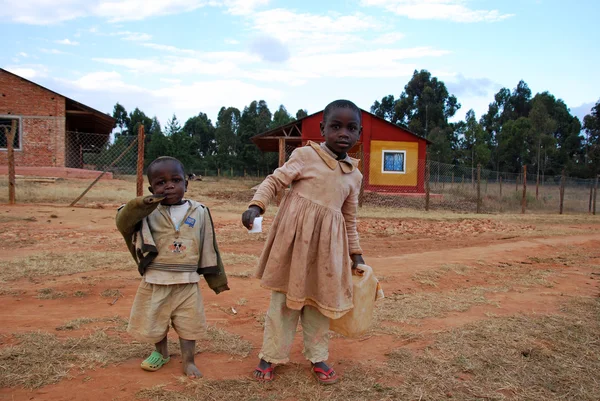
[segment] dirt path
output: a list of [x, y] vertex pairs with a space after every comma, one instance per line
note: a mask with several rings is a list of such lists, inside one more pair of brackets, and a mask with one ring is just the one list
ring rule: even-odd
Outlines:
[[[331, 360], [342, 375], [354, 362], [382, 364], [389, 352], [400, 347], [421, 349], [434, 341], [437, 333], [494, 315], [558, 313], [559, 299], [571, 296], [598, 296], [598, 276], [592, 274], [599, 263], [600, 233], [596, 231], [586, 234], [524, 237], [490, 233], [487, 237], [467, 235], [462, 238], [452, 238], [447, 247], [441, 235], [417, 240], [424, 246], [410, 249], [405, 245], [393, 249], [394, 241], [402, 242], [403, 238], [376, 238], [366, 235], [362, 247], [372, 252], [365, 257], [379, 275], [389, 300], [401, 299], [421, 306], [428, 295], [455, 296], [466, 302], [466, 310], [446, 310], [400, 321], [386, 321], [382, 323], [411, 335], [397, 335], [376, 331], [362, 339], [333, 338], [331, 344]], [[135, 271], [107, 270], [52, 277], [37, 277], [2, 283], [1, 286], [18, 292], [0, 295], [3, 309], [0, 328], [1, 348], [16, 343], [12, 334], [39, 331], [56, 334], [61, 338], [85, 336], [102, 327], [102, 322], [67, 331], [55, 329], [71, 320], [84, 317], [95, 319], [115, 317], [127, 319], [140, 277]], [[5, 262], [41, 251], [70, 252], [79, 249], [124, 250], [113, 222], [114, 210], [53, 208], [49, 206], [30, 205], [14, 208], [0, 207], [0, 236], [25, 240], [12, 247], [3, 242], [0, 260]], [[208, 323], [237, 335], [253, 344], [250, 355], [244, 358], [223, 353], [203, 353], [197, 356], [198, 366], [208, 379], [235, 379], [247, 376], [254, 366], [262, 338], [262, 320], [270, 295], [261, 289], [257, 280], [241, 277], [231, 277], [231, 291], [216, 296], [202, 283]], [[0, 388], [0, 400], [85, 400], [96, 399], [131, 400], [139, 390], [161, 385], [176, 388], [180, 385], [180, 360], [177, 349], [172, 349], [175, 355], [170, 363], [159, 373], [147, 373], [138, 368], [139, 359], [131, 359], [115, 366], [81, 371], [73, 368], [70, 379], [38, 389]], [[243, 232], [237, 233], [237, 215], [215, 212], [224, 250], [241, 254], [258, 255], [262, 242], [254, 239], [243, 249]], [[302, 356], [301, 336], [297, 336], [292, 352], [292, 364], [282, 369], [280, 374], [306, 364]], [[38, 292], [46, 287], [66, 295], [57, 299], [37, 299]], [[242, 261], [230, 267], [232, 272], [252, 269], [252, 262]], [[119, 290], [118, 300], [101, 295], [108, 290]], [[470, 298], [474, 289], [483, 301], [476, 303]], [[373, 255], [383, 242], [387, 251]], [[86, 295], [79, 297], [74, 295], [78, 290]]]

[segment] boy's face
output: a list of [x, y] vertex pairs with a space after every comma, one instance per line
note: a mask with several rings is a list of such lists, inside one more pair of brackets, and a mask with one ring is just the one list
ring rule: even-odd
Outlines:
[[167, 160], [154, 165], [149, 176], [149, 181], [150, 185], [149, 190], [152, 194], [161, 195], [166, 195], [166, 198], [160, 203], [164, 205], [174, 205], [180, 203], [187, 189], [187, 182], [181, 167], [178, 163]]
[[332, 109], [326, 120], [320, 123], [321, 132], [325, 139], [327, 146], [337, 154], [342, 154], [346, 153], [355, 145], [359, 138], [362, 131], [360, 116], [356, 111], [346, 107]]

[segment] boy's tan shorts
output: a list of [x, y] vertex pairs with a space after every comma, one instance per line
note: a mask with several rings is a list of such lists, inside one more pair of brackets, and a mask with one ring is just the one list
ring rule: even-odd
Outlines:
[[132, 308], [127, 332], [138, 340], [155, 344], [161, 341], [167, 334], [170, 322], [180, 338], [188, 340], [198, 340], [204, 337], [206, 325], [203, 302], [198, 283], [194, 283], [167, 285], [151, 284], [142, 279], [137, 291]]

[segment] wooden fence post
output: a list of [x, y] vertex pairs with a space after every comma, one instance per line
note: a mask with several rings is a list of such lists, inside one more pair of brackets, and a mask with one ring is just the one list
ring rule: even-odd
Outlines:
[[10, 131], [5, 126], [5, 135], [7, 142], [8, 178], [9, 204], [16, 204], [16, 175], [15, 171], [14, 148], [14, 139], [17, 132], [17, 120], [12, 120], [11, 125]]
[[527, 200], [526, 196], [527, 184], [527, 167], [525, 164], [523, 167], [523, 183], [522, 202], [522, 214], [524, 214], [526, 209]]
[[482, 200], [481, 197], [481, 164], [478, 164], [477, 169], [477, 201], [476, 212], [477, 214], [481, 213]]
[[136, 196], [143, 196], [143, 186], [144, 178], [143, 174], [144, 162], [144, 153], [145, 137], [144, 126], [140, 125], [138, 129], [138, 135], [137, 139], [138, 143], [137, 168], [136, 187]]
[[430, 178], [430, 163], [429, 159], [426, 159], [425, 174], [425, 210], [429, 212], [430, 204], [430, 182], [429, 184]]
[[455, 174], [453, 170], [451, 180], [451, 188], [453, 188], [454, 184]]
[[536, 200], [540, 199], [539, 198], [539, 189], [540, 179], [539, 170], [538, 173], [536, 177]]
[[564, 205], [564, 198], [565, 184], [566, 178], [565, 171], [564, 169], [562, 170], [561, 179], [559, 194], [560, 198], [559, 199], [559, 214], [563, 215]]
[[589, 198], [588, 213], [591, 213], [592, 211], [592, 204], [594, 189], [594, 182], [592, 181], [590, 181], [590, 193]]

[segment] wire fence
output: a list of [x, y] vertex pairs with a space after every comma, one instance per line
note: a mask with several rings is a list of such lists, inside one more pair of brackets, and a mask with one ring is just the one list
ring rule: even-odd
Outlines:
[[[473, 213], [518, 213], [529, 212], [552, 213], [595, 213], [598, 179], [577, 179], [567, 175], [551, 176], [525, 169], [519, 173], [511, 173], [488, 170], [477, 166], [459, 166], [418, 159], [414, 155], [399, 151], [365, 153], [361, 149], [348, 155], [361, 160], [359, 167], [364, 176], [360, 197], [360, 205], [389, 208], [409, 208], [421, 210], [442, 210]], [[78, 201], [102, 178], [117, 178], [127, 181], [137, 181], [137, 189], [126, 197], [142, 192], [144, 159], [138, 159], [138, 152], [144, 153], [143, 130], [141, 136], [121, 135], [112, 138], [108, 135], [67, 131], [65, 135], [64, 148], [56, 147], [54, 159], [60, 159], [59, 154], [64, 154], [64, 166], [38, 168], [35, 175], [51, 178], [57, 172], [56, 167], [63, 167], [66, 176], [61, 178], [77, 178], [85, 180], [68, 193], [57, 189], [55, 193], [46, 191], [41, 195], [29, 190], [26, 176], [32, 174], [25, 171], [28, 167], [23, 155], [46, 145], [27, 140], [27, 136], [18, 133], [13, 142], [16, 150], [14, 154], [16, 177], [22, 179], [17, 196], [17, 201], [25, 202], [50, 201]], [[259, 181], [273, 171], [253, 167], [244, 169], [206, 169], [192, 172], [189, 179], [200, 180], [204, 177], [242, 178]], [[287, 145], [281, 162], [288, 160], [295, 146]], [[9, 191], [1, 190], [5, 194], [14, 189], [8, 181], [2, 180], [0, 186], [9, 186]], [[0, 134], [4, 134], [4, 146], [8, 146], [5, 127], [0, 125]], [[104, 186], [103, 193], [104, 200], [107, 190]], [[6, 162], [0, 158], [0, 167]]]

